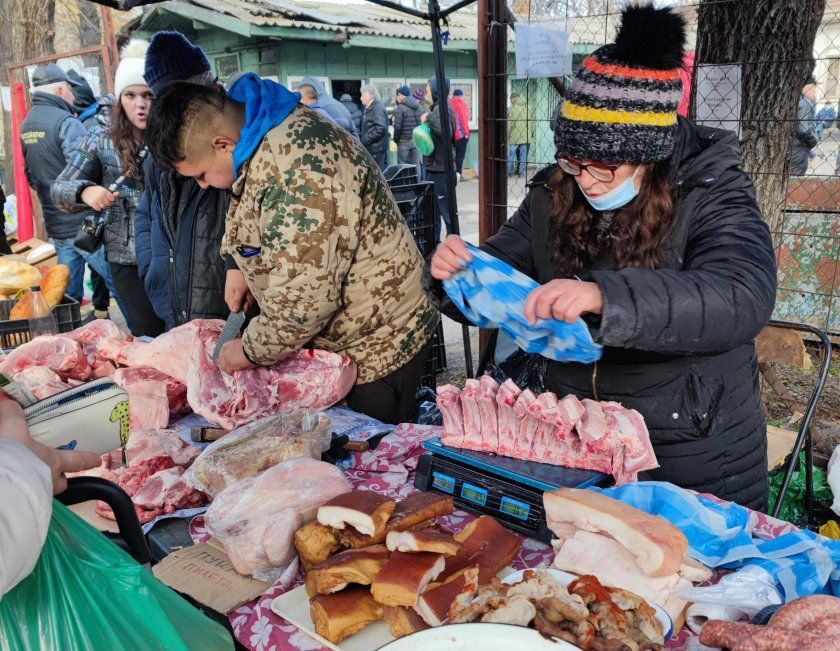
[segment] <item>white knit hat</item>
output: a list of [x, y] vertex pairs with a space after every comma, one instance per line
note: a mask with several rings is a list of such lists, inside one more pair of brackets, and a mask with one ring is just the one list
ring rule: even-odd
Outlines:
[[147, 85], [144, 78], [145, 56], [149, 46], [148, 41], [137, 39], [132, 39], [123, 49], [121, 53], [121, 59], [117, 69], [114, 81], [114, 89], [115, 95], [119, 98], [121, 94], [127, 87], [135, 85]]

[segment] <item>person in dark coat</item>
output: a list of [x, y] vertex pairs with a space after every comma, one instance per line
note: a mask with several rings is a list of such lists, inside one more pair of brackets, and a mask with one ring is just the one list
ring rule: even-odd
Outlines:
[[360, 130], [352, 118], [350, 113], [343, 103], [328, 94], [322, 82], [314, 76], [307, 76], [302, 79], [300, 83], [309, 85], [316, 89], [318, 96], [318, 103], [333, 119], [337, 124], [349, 132], [356, 138], [359, 139]]
[[340, 98], [340, 102], [347, 110], [358, 132], [361, 128], [362, 113], [357, 104], [349, 94], [343, 94]]
[[[242, 273], [231, 257], [221, 258], [220, 251], [226, 215], [230, 200], [229, 193], [196, 182], [173, 171], [162, 171], [150, 156], [146, 159], [143, 170], [144, 190], [135, 212], [135, 242], [138, 270], [156, 314], [165, 322], [167, 330], [197, 318], [226, 318], [230, 312], [248, 308], [254, 303]], [[153, 37], [146, 56], [144, 77], [154, 94], [158, 94], [169, 82], [184, 81], [210, 86], [216, 83], [209, 61], [201, 48], [191, 43], [179, 32], [160, 32]]]
[[818, 143], [817, 129], [818, 125], [815, 115], [816, 84], [814, 79], [810, 78], [803, 88], [798, 104], [796, 118], [793, 131], [790, 136], [789, 151], [790, 171], [791, 175], [804, 175], [807, 171], [811, 152]]
[[396, 105], [393, 116], [394, 122], [394, 141], [397, 145], [397, 156], [399, 164], [408, 164], [415, 165], [419, 175], [420, 167], [420, 154], [413, 142], [413, 131], [421, 122], [423, 110], [418, 101], [412, 96], [408, 85], [398, 88], [395, 95]]
[[384, 170], [388, 163], [388, 150], [390, 141], [388, 127], [388, 120], [386, 110], [380, 99], [379, 93], [375, 86], [366, 85], [361, 88], [361, 101], [366, 109], [362, 117], [362, 126], [360, 132], [361, 142], [369, 152], [380, 168]]
[[[436, 77], [428, 81], [426, 88], [426, 98], [430, 105], [430, 112], [424, 114], [421, 119], [423, 123], [428, 122], [434, 145], [434, 149], [431, 155], [422, 157], [427, 180], [433, 181], [437, 205], [440, 218], [435, 220], [434, 236], [436, 243], [441, 238], [441, 218], [447, 229], [447, 233], [451, 232], [451, 218], [447, 197], [448, 189], [445, 170], [445, 156], [449, 155], [452, 161], [453, 177], [455, 173], [455, 166], [456, 154], [454, 144], [455, 113], [450, 105], [448, 111], [449, 115], [450, 135], [449, 142], [444, 144], [441, 124], [440, 97]], [[445, 78], [445, 87], [444, 92], [448, 97], [450, 86], [450, 80]]]
[[[660, 467], [649, 473], [651, 479], [663, 480], [760, 510], [767, 508], [766, 427], [753, 339], [770, 319], [775, 299], [776, 269], [771, 236], [758, 207], [753, 183], [741, 167], [737, 136], [731, 132], [694, 126], [676, 115], [682, 88], [677, 72], [684, 38], [683, 20], [667, 9], [656, 10], [649, 6], [626, 8], [616, 42], [594, 52], [578, 71], [558, 125], [558, 164], [540, 170], [528, 183], [528, 193], [516, 213], [480, 247], [541, 283], [525, 304], [527, 320], [555, 318], [571, 322], [582, 315], [595, 341], [604, 346], [603, 357], [593, 365], [548, 361], [544, 388], [559, 395], [619, 402], [643, 414]], [[440, 283], [471, 258], [460, 239], [451, 235], [428, 260], [423, 282], [431, 299], [445, 314], [465, 320], [447, 297]], [[611, 122], [595, 122], [597, 107], [609, 99]], [[632, 43], [645, 43], [658, 55], [637, 52]], [[616, 66], [633, 73], [612, 78], [607, 71]], [[652, 33], [640, 37], [639, 22]]]

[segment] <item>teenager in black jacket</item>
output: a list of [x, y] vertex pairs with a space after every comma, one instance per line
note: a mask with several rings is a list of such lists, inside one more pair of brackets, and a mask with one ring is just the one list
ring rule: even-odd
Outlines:
[[[753, 339], [769, 319], [775, 301], [776, 267], [770, 234], [757, 205], [752, 180], [742, 171], [736, 136], [730, 132], [698, 128], [676, 117], [682, 89], [677, 71], [682, 56], [683, 24], [677, 14], [647, 6], [626, 8], [616, 43], [603, 47], [585, 60], [566, 99], [557, 127], [558, 163], [535, 174], [521, 207], [482, 248], [540, 282], [524, 307], [527, 319], [554, 318], [571, 321], [583, 315], [595, 340], [605, 346], [603, 357], [596, 365], [548, 363], [545, 388], [558, 394], [619, 401], [644, 415], [660, 466], [650, 476], [759, 509], [767, 508], [766, 431]], [[444, 294], [440, 281], [451, 276], [469, 256], [459, 238], [452, 236], [440, 245], [428, 264], [424, 281], [429, 294], [444, 313], [464, 320]]]

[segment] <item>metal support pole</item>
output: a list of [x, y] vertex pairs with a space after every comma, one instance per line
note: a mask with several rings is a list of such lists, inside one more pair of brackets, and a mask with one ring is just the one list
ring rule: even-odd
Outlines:
[[[445, 149], [444, 162], [446, 189], [446, 199], [449, 210], [452, 234], [460, 234], [460, 229], [457, 208], [455, 169], [452, 142], [452, 126], [450, 122], [448, 96], [443, 58], [440, 8], [437, 0], [429, 0], [428, 9], [432, 32], [432, 40], [435, 63], [435, 74], [438, 90], [438, 107], [440, 112], [441, 134]], [[473, 377], [473, 367], [469, 326], [462, 326], [462, 333], [467, 377]]]

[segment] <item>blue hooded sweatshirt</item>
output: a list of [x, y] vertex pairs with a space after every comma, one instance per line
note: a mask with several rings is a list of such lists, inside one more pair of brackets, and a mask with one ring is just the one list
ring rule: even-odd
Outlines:
[[233, 161], [235, 176], [239, 177], [243, 165], [254, 153], [262, 140], [269, 131], [283, 122], [300, 101], [300, 94], [292, 92], [281, 84], [261, 78], [253, 73], [246, 73], [235, 82], [227, 93], [230, 98], [245, 105], [245, 123], [241, 130], [239, 139], [233, 153]]

